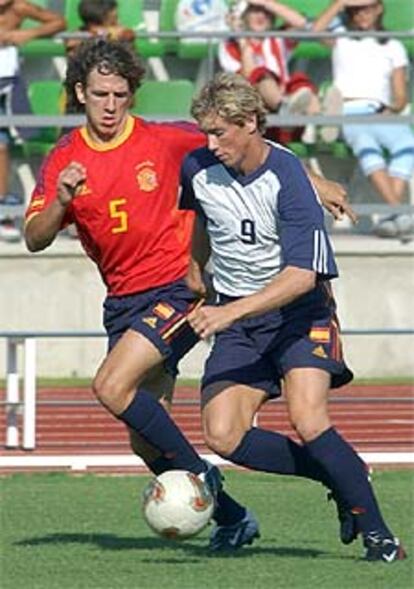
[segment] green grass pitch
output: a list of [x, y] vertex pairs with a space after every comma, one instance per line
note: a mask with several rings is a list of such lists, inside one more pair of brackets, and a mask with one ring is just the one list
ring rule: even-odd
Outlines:
[[207, 552], [208, 528], [200, 536], [183, 542], [165, 541], [153, 535], [144, 523], [140, 511], [140, 496], [149, 476], [125, 476], [53, 474], [21, 474], [1, 478], [1, 549], [0, 588], [6, 589], [277, 589], [412, 589], [414, 585], [414, 471], [379, 471], [374, 474], [374, 484], [385, 517], [394, 531], [403, 541], [409, 556], [408, 560], [390, 565], [379, 563], [367, 563], [360, 560], [362, 552], [360, 540], [347, 547], [339, 542], [335, 508], [320, 485], [298, 479], [246, 472], [225, 471], [227, 488], [254, 511], [260, 520], [262, 536], [255, 544], [229, 556], [212, 556]]

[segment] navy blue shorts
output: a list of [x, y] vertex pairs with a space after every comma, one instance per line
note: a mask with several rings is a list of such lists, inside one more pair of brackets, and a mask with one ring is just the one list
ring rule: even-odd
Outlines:
[[156, 288], [140, 293], [118, 297], [114, 296], [107, 297], [104, 303], [104, 325], [109, 338], [108, 346], [110, 351], [124, 333], [129, 329], [139, 332], [155, 345], [165, 359], [165, 367], [174, 377], [178, 372], [177, 366], [182, 357], [198, 342], [198, 337], [189, 325], [186, 319], [187, 314], [193, 309], [197, 301], [182, 279], [169, 285]]
[[354, 376], [343, 360], [339, 328], [335, 313], [329, 306], [312, 308], [305, 305], [290, 314], [282, 311], [269, 312], [257, 317], [239, 321], [229, 328], [215, 336], [215, 342], [207, 360], [201, 386], [203, 403], [207, 402], [213, 392], [213, 384], [220, 382], [242, 384], [265, 391], [270, 398], [280, 397], [282, 377], [293, 368], [312, 367], [321, 369], [331, 374], [331, 388], [339, 387], [351, 381]]

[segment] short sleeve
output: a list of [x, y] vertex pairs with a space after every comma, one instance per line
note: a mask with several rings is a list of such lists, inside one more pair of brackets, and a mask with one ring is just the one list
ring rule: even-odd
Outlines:
[[[26, 223], [33, 217], [44, 210], [56, 199], [57, 193], [57, 186], [58, 176], [68, 163], [66, 154], [61, 144], [67, 140], [65, 136], [52, 151], [48, 155], [42, 163], [32, 195], [27, 209], [25, 215], [25, 219]], [[73, 222], [71, 211], [71, 205], [69, 205], [62, 223], [62, 228]]]
[[283, 177], [282, 188], [279, 195], [277, 220], [279, 227], [284, 266], [293, 266], [315, 271], [321, 279], [335, 278], [338, 274], [330, 241], [324, 225], [324, 215], [315, 190], [312, 185], [299, 160], [294, 156], [290, 156], [283, 167]]
[[391, 56], [392, 63], [393, 65], [393, 69], [395, 69], [408, 66], [409, 62], [406, 50], [402, 43], [396, 40], [391, 40], [389, 43], [389, 48]]

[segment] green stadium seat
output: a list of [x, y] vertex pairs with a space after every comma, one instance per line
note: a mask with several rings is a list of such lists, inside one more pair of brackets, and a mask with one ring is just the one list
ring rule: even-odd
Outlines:
[[[51, 38], [39, 38], [28, 42], [19, 48], [19, 54], [25, 57], [39, 57], [43, 56], [52, 57], [65, 55], [64, 43], [60, 40]], [[22, 24], [23, 29], [33, 28], [33, 27], [38, 26], [38, 22], [31, 19], [25, 19]], [[49, 0], [30, 0], [35, 4], [37, 4], [43, 8], [49, 8]]]
[[180, 80], [162, 81], [150, 80], [145, 82], [136, 92], [136, 105], [132, 109], [132, 113], [139, 115], [152, 116], [163, 115], [167, 116], [189, 118], [191, 103], [194, 93], [194, 87], [193, 83], [185, 79]]
[[[414, 26], [414, 11], [412, 1], [408, 0], [390, 0], [385, 2], [385, 11], [384, 24], [386, 28], [391, 31], [402, 31], [413, 30]], [[302, 41], [295, 50], [294, 56], [298, 58], [317, 59], [329, 58], [330, 54], [330, 49], [317, 41]], [[330, 0], [312, 0], [312, 2], [303, 2], [303, 0], [284, 0], [284, 3], [311, 18], [318, 16], [330, 4]], [[403, 44], [405, 45], [411, 56], [414, 55], [414, 38], [409, 39], [402, 39]]]
[[[178, 0], [161, 0], [159, 14], [159, 30], [163, 32], [170, 32], [176, 30], [175, 23], [175, 13]], [[164, 46], [165, 53], [172, 54], [178, 54], [179, 38], [165, 38], [161, 40]]]
[[[63, 114], [64, 106], [63, 91], [63, 87], [61, 82], [57, 80], [40, 80], [29, 83], [28, 93], [33, 115], [46, 115], [53, 116]], [[52, 128], [41, 128], [36, 136], [32, 139], [25, 141], [23, 145], [23, 152], [26, 156], [47, 154], [55, 144], [60, 134], [60, 129], [56, 127]]]
[[[325, 46], [315, 39], [316, 40], [304, 41], [300, 41], [294, 52], [294, 57], [298, 59], [322, 60], [323, 59], [330, 59], [330, 47]], [[284, 4], [288, 5], [307, 17], [313, 19], [329, 6], [331, 0], [312, 0], [312, 2], [303, 2], [303, 0], [284, 0]]]
[[[386, 29], [394, 31], [406, 31], [410, 30], [413, 31], [414, 27], [414, 10], [412, 2], [409, 0], [393, 0], [390, 2], [386, 2], [384, 20], [384, 25]], [[414, 40], [412, 37], [409, 39], [401, 39], [411, 57], [414, 56]]]
[[[133, 29], [136, 33], [143, 32], [147, 32], [147, 29], [143, 13], [143, 0], [118, 0], [118, 16], [120, 24], [126, 27]], [[137, 53], [144, 58], [149, 57], [162, 56], [164, 53], [164, 44], [158, 40], [147, 39], [141, 39], [137, 38], [134, 43]], [[78, 31], [82, 25], [78, 12], [79, 0], [65, 0], [65, 16], [67, 23], [67, 27], [68, 31]]]

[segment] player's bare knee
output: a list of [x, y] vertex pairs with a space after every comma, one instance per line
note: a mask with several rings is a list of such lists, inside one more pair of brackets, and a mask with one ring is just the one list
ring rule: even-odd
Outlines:
[[224, 457], [229, 457], [238, 445], [239, 445], [241, 437], [235, 430], [226, 425], [219, 426], [219, 424], [212, 427], [208, 425], [205, 429], [205, 441], [210, 450]]
[[108, 375], [104, 376], [98, 373], [93, 382], [92, 389], [97, 399], [114, 414], [117, 415], [121, 413], [129, 404], [130, 391], [123, 387], [121, 383]]
[[306, 443], [311, 441], [317, 438], [329, 425], [323, 420], [308, 417], [308, 418], [297, 419], [296, 421], [292, 422], [292, 426], [298, 435], [301, 440]]

